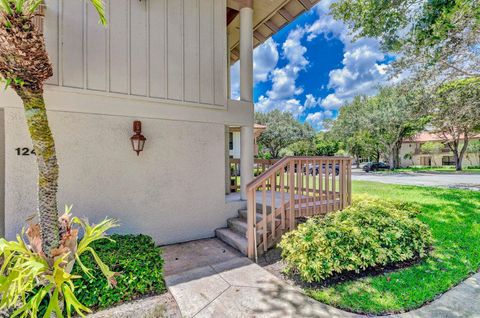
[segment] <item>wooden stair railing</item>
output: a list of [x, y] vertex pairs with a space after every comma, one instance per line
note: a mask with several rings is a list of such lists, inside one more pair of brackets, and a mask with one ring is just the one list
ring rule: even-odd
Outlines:
[[[240, 191], [241, 174], [240, 171], [240, 159], [230, 158], [229, 162], [230, 164], [230, 192], [236, 192]], [[279, 160], [277, 159], [264, 159], [254, 158], [254, 176], [258, 176], [266, 171]]]
[[[282, 235], [287, 232], [296, 228], [298, 219], [319, 215], [324, 215], [330, 212], [341, 210], [351, 204], [351, 158], [345, 157], [286, 157], [277, 162], [251, 182], [247, 187], [247, 239], [248, 243], [247, 250], [248, 257], [256, 259], [261, 254], [280, 241]], [[262, 216], [257, 221], [257, 213]]]

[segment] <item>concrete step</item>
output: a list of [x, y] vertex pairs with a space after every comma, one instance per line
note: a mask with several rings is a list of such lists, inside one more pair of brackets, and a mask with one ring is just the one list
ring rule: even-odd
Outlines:
[[[247, 219], [248, 212], [247, 209], [239, 209], [238, 212], [239, 218], [244, 220], [248, 220]], [[260, 213], [256, 213], [256, 217], [257, 223], [261, 221], [262, 219], [262, 214]]]
[[227, 220], [227, 224], [228, 228], [240, 235], [241, 235], [244, 237], [246, 237], [247, 229], [247, 223], [245, 219], [242, 219], [238, 217], [236, 218], [231, 218]]
[[[244, 236], [245, 237], [247, 236], [247, 232], [248, 226], [246, 219], [238, 218], [231, 218], [227, 220], [227, 224], [228, 228], [240, 235]], [[263, 230], [258, 230], [257, 233], [257, 240], [258, 242], [261, 238], [263, 234]], [[270, 221], [267, 225], [268, 229], [267, 233], [269, 233], [271, 224]], [[277, 227], [280, 223], [280, 220], [277, 219], [276, 223]]]
[[[248, 215], [247, 209], [241, 209], [237, 211], [240, 219], [245, 221], [246, 223], [247, 221], [247, 213]], [[259, 212], [257, 212], [256, 215], [256, 219], [257, 223], [261, 221], [263, 218], [263, 214]], [[276, 219], [277, 225], [278, 225], [281, 220], [278, 216]], [[267, 215], [271, 214], [269, 213], [271, 212], [267, 212]], [[268, 222], [269, 225], [272, 222]]]
[[215, 229], [216, 237], [218, 238], [227, 244], [238, 250], [245, 255], [247, 255], [247, 238], [235, 232], [228, 228], [221, 228], [216, 230]]

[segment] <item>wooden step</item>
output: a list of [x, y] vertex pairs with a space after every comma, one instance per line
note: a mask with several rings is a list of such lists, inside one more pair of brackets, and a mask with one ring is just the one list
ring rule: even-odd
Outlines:
[[216, 230], [215, 229], [216, 237], [218, 238], [227, 244], [238, 250], [245, 255], [247, 255], [247, 241], [246, 237], [239, 234], [235, 232], [228, 228], [221, 228]]

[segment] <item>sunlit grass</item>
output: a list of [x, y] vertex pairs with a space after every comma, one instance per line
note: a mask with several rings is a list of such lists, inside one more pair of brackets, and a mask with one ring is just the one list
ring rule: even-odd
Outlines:
[[418, 264], [405, 269], [378, 276], [364, 278], [352, 281], [337, 284], [327, 288], [307, 290], [308, 294], [320, 301], [341, 308], [357, 312], [377, 314], [410, 310], [419, 307], [426, 302], [433, 300], [436, 296], [448, 290], [480, 269], [480, 192], [424, 187], [391, 185], [373, 182], [355, 181], [353, 185], [353, 194], [366, 194], [387, 199], [403, 200], [420, 204], [422, 213], [417, 217], [430, 226], [435, 242], [431, 255]]

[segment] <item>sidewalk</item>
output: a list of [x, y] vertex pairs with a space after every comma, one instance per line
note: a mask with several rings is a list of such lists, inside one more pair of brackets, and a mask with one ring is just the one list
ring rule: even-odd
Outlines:
[[[216, 239], [207, 239], [164, 247], [165, 267], [165, 278], [167, 286], [177, 302], [184, 317], [332, 317], [365, 317], [340, 310], [316, 301], [305, 295], [298, 289], [287, 284], [267, 271]], [[480, 317], [480, 274], [477, 274], [444, 295], [432, 303], [417, 310], [405, 314], [390, 316], [397, 318], [427, 318], [458, 317], [475, 318]]]

